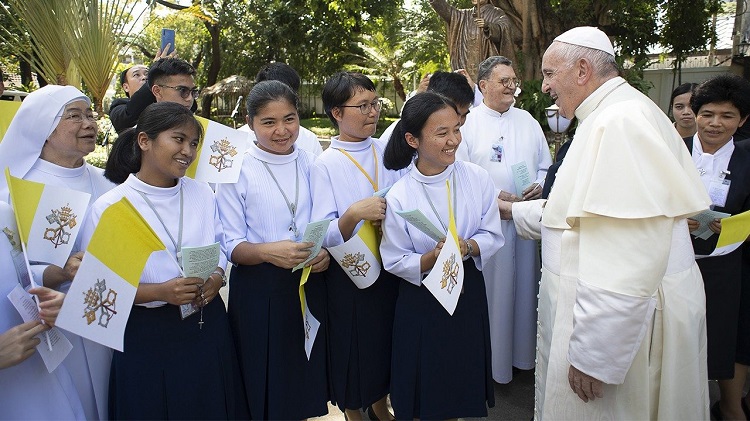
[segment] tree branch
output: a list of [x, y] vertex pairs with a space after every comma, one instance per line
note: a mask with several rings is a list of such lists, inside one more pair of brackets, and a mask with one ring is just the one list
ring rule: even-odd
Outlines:
[[188, 8], [190, 6], [184, 6], [180, 5], [164, 0], [152, 0], [156, 3], [171, 9], [176, 10], [183, 10]]

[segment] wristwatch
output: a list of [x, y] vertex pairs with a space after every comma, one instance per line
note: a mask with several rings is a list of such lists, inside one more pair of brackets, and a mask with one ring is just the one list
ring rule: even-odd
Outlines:
[[220, 276], [221, 280], [221, 287], [225, 287], [227, 284], [227, 279], [226, 274], [222, 272], [217, 270], [213, 272], [212, 272], [211, 276], [215, 274]]
[[474, 252], [473, 247], [469, 240], [467, 240], [465, 241], [467, 248], [467, 252], [466, 257], [471, 257], [473, 253]]

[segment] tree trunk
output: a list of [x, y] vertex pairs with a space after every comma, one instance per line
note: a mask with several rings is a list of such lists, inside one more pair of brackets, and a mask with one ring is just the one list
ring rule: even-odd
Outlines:
[[[221, 66], [220, 36], [221, 30], [218, 23], [214, 24], [205, 21], [205, 25], [211, 37], [211, 59], [208, 70], [207, 78], [206, 82], [207, 86], [212, 86], [217, 82], [219, 73]], [[211, 107], [213, 98], [210, 94], [203, 97], [201, 104], [201, 115], [206, 118], [210, 118]]]
[[394, 75], [394, 89], [396, 93], [402, 101], [406, 101], [406, 95], [404, 87], [402, 82], [400, 78], [396, 75]]

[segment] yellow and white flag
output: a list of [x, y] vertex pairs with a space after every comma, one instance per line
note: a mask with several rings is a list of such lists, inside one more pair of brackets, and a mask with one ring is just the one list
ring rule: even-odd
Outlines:
[[379, 250], [379, 236], [377, 228], [369, 221], [365, 221], [357, 233], [344, 243], [338, 246], [328, 248], [329, 253], [359, 289], [365, 289], [372, 285], [378, 278], [381, 270], [381, 262]]
[[451, 204], [450, 188], [448, 186], [449, 228], [449, 232], [435, 264], [430, 272], [422, 282], [425, 287], [430, 291], [451, 316], [454, 313], [463, 288], [464, 274], [463, 262], [459, 244], [453, 210]]
[[234, 183], [238, 181], [245, 153], [249, 146], [247, 133], [229, 127], [201, 117], [195, 117], [203, 127], [204, 137], [198, 149], [197, 157], [189, 167], [186, 174], [190, 178], [211, 183]]
[[126, 197], [105, 209], [93, 233], [80, 266], [58, 316], [56, 324], [62, 328], [98, 343], [122, 351], [125, 329], [142, 272], [151, 254], [155, 251], [164, 250], [165, 246], [152, 229]]
[[303, 321], [303, 325], [305, 340], [305, 350], [308, 361], [310, 358], [312, 349], [321, 323], [313, 316], [307, 303], [304, 285], [305, 285], [309, 277], [312, 267], [308, 266], [303, 269], [299, 287], [299, 292]]
[[715, 250], [709, 256], [717, 256], [730, 253], [738, 248], [747, 240], [750, 235], [750, 211], [745, 212], [721, 219], [721, 232], [719, 236]]
[[43, 262], [63, 267], [70, 255], [80, 229], [80, 225], [88, 207], [91, 194], [61, 187], [52, 187], [41, 183], [25, 180], [12, 176], [6, 167], [5, 173], [21, 239], [26, 248], [28, 260], [34, 262]]
[[0, 142], [1, 142], [13, 118], [23, 102], [15, 101], [10, 101], [0, 100]]

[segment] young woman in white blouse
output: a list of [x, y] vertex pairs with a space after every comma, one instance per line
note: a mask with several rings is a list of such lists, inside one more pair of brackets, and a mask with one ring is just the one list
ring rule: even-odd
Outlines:
[[[435, 92], [417, 94], [404, 106], [401, 118], [385, 149], [384, 162], [387, 168], [397, 170], [408, 167], [417, 156], [409, 172], [392, 186], [386, 197], [388, 203], [383, 228], [383, 238], [380, 249], [385, 269], [401, 278], [394, 322], [391, 392], [391, 401], [397, 419], [449, 419], [487, 416], [487, 406], [494, 406], [494, 393], [491, 371], [488, 309], [484, 282], [481, 270], [483, 261], [497, 251], [504, 242], [493, 183], [487, 171], [474, 164], [455, 160], [455, 153], [461, 141], [459, 114], [451, 101]], [[445, 241], [436, 241], [408, 223], [396, 212], [418, 209], [439, 229], [447, 234], [450, 224], [449, 205], [453, 210], [460, 251], [463, 257], [464, 281], [454, 313], [450, 315], [422, 283], [423, 279], [433, 268]]]
[[[401, 172], [385, 170], [382, 159], [385, 144], [374, 138], [381, 106], [374, 84], [366, 75], [352, 72], [339, 72], [329, 78], [322, 90], [322, 98], [328, 117], [339, 131], [339, 135], [332, 137], [330, 147], [319, 156], [310, 172], [313, 195], [313, 220], [332, 218], [323, 246], [329, 247], [339, 246], [354, 237], [365, 224], [379, 225], [385, 215], [385, 200], [373, 194], [388, 187], [401, 177]], [[333, 263], [326, 274], [328, 291], [330, 372], [332, 389], [332, 400], [346, 415], [350, 421], [358, 421], [361, 417], [360, 408], [367, 409], [371, 416], [383, 420], [392, 419], [386, 404], [390, 381], [392, 323], [398, 286], [397, 279], [384, 271], [368, 288], [359, 289], [338, 263]]]
[[[81, 233], [84, 250], [105, 208], [126, 196], [166, 246], [166, 250], [152, 253], [142, 273], [124, 336], [124, 352], [114, 351], [109, 382], [109, 419], [226, 419], [246, 415], [235, 411], [237, 403], [235, 393], [241, 389], [239, 378], [235, 379], [236, 360], [224, 303], [218, 293], [222, 286], [226, 264], [222, 228], [213, 192], [208, 184], [185, 177], [185, 172], [196, 156], [202, 133], [202, 127], [187, 108], [175, 103], [161, 102], [148, 106], [141, 115], [135, 128], [122, 132], [109, 159], [124, 164], [106, 173], [111, 181], [121, 184], [99, 198], [93, 205]], [[179, 266], [182, 248], [212, 245], [218, 242], [222, 250], [216, 270], [206, 279], [182, 276]], [[179, 305], [194, 303], [202, 309], [182, 320]]]
[[327, 370], [326, 297], [325, 281], [321, 272], [327, 269], [330, 257], [323, 248], [307, 263], [312, 272], [305, 286], [306, 300], [313, 317], [321, 322], [308, 360], [305, 348], [305, 331], [299, 291], [301, 272], [291, 270], [309, 258], [313, 244], [301, 241], [306, 225], [310, 222], [312, 203], [309, 174], [315, 156], [294, 145], [300, 130], [298, 111], [298, 97], [290, 87], [279, 81], [263, 81], [254, 86], [247, 98], [247, 122], [257, 138], [246, 154], [238, 183], [219, 185], [217, 199], [224, 228], [229, 259], [238, 266], [232, 268], [228, 310], [252, 419], [304, 419], [326, 414], [328, 397]]

